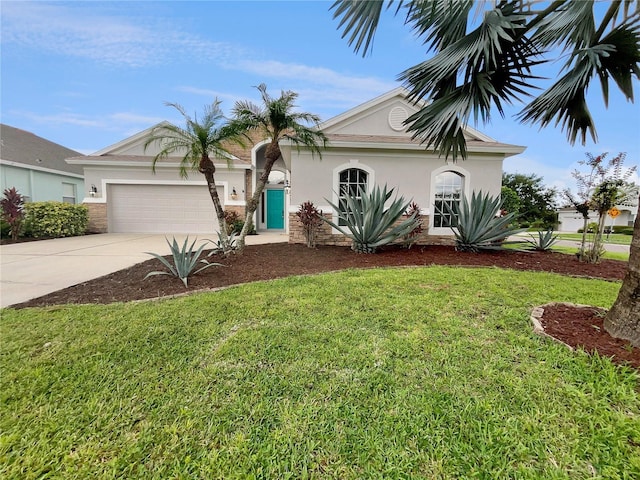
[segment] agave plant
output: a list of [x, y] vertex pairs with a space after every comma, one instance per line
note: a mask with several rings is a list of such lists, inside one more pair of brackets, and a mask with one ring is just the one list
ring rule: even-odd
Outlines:
[[235, 230], [228, 234], [227, 241], [227, 247], [225, 250], [223, 241], [221, 237], [220, 233], [218, 233], [218, 240], [214, 241], [206, 238], [206, 240], [214, 245], [214, 247], [211, 251], [206, 257], [210, 257], [214, 255], [219, 254], [226, 256], [230, 253], [234, 253], [238, 249], [239, 231]]
[[[222, 266], [222, 264], [209, 262], [203, 259], [198, 262], [201, 253], [206, 244], [204, 244], [194, 251], [196, 239], [188, 247], [188, 235], [181, 248], [174, 236], [172, 244], [167, 238], [166, 240], [170, 247], [171, 253], [173, 257], [173, 265], [161, 255], [149, 252], [145, 252], [159, 260], [165, 266], [169, 269], [169, 272], [165, 271], [154, 271], [147, 274], [144, 279], [156, 275], [171, 275], [180, 278], [186, 288], [188, 283], [188, 277], [213, 266]], [[198, 263], [204, 263], [205, 265], [199, 269], [195, 270]]]
[[338, 213], [338, 217], [347, 224], [342, 226], [323, 217], [319, 217], [353, 241], [352, 249], [359, 253], [374, 253], [378, 247], [391, 243], [397, 239], [407, 235], [415, 229], [418, 221], [416, 212], [403, 220], [399, 221], [408, 207], [410, 203], [405, 201], [403, 197], [396, 197], [388, 207], [384, 206], [393, 194], [394, 189], [388, 190], [386, 184], [382, 190], [377, 186], [369, 193], [361, 189], [359, 197], [347, 196], [344, 203], [345, 208], [341, 208], [325, 199], [333, 208]]
[[559, 237], [558, 235], [554, 235], [553, 229], [549, 229], [545, 231], [541, 230], [537, 232], [537, 237], [532, 234], [530, 234], [531, 239], [526, 239], [526, 242], [530, 244], [533, 250], [542, 251], [546, 251], [550, 250], [553, 245], [558, 241]]
[[511, 213], [498, 217], [502, 204], [500, 197], [494, 197], [489, 194], [473, 192], [470, 202], [463, 194], [457, 213], [448, 203], [444, 204], [449, 214], [457, 216], [456, 225], [451, 227], [456, 237], [456, 250], [476, 252], [487, 249], [501, 249], [504, 244], [511, 243], [521, 243], [516, 241], [512, 242], [504, 241], [508, 237], [525, 231], [513, 226], [517, 214]]

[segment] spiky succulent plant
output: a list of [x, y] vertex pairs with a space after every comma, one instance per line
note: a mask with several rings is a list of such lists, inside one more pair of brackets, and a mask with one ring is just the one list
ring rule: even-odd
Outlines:
[[344, 220], [345, 226], [322, 217], [326, 222], [352, 240], [352, 249], [359, 253], [374, 253], [377, 249], [409, 234], [417, 227], [417, 212], [401, 220], [404, 213], [410, 205], [402, 196], [394, 198], [388, 206], [386, 205], [393, 195], [394, 189], [388, 190], [386, 184], [381, 190], [379, 186], [374, 187], [371, 192], [361, 190], [358, 196], [345, 196], [343, 209], [327, 200], [337, 214], [339, 219]]

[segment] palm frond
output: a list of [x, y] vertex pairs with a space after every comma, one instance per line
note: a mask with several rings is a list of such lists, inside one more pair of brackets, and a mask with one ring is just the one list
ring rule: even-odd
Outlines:
[[[379, 22], [383, 6], [385, 2], [381, 0], [360, 1], [356, 0], [336, 0], [329, 9], [334, 10], [333, 19], [340, 18], [338, 29], [343, 29], [342, 38], [348, 37], [348, 45], [353, 47], [356, 53], [362, 51], [363, 56], [370, 52], [375, 33]], [[393, 0], [388, 1], [389, 7], [393, 2]], [[400, 6], [404, 3], [400, 0]]]
[[593, 140], [597, 141], [596, 129], [585, 99], [585, 93], [594, 72], [593, 61], [588, 55], [584, 55], [582, 61], [562, 77], [547, 90], [540, 95], [524, 108], [518, 115], [518, 119], [524, 123], [538, 123], [543, 127], [548, 126], [555, 118], [555, 125], [562, 124], [562, 129], [566, 131], [569, 142], [573, 145], [579, 133], [583, 145], [586, 141], [586, 136], [589, 132]]

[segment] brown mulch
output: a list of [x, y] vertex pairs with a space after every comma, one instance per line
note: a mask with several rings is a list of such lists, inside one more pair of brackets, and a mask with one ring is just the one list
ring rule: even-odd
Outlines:
[[[231, 255], [227, 258], [212, 257], [208, 260], [222, 263], [225, 267], [212, 267], [190, 278], [188, 289], [177, 279], [161, 275], [143, 280], [147, 273], [165, 268], [154, 258], [120, 271], [13, 306], [17, 308], [66, 304], [107, 303], [146, 299], [183, 294], [196, 291], [219, 288], [242, 283], [352, 268], [367, 268], [391, 266], [442, 265], [477, 266], [491, 266], [521, 270], [552, 272], [565, 275], [597, 278], [616, 281], [622, 280], [626, 270], [626, 262], [605, 259], [596, 265], [581, 263], [573, 256], [559, 253], [502, 251], [477, 254], [460, 252], [449, 246], [415, 246], [409, 250], [393, 247], [386, 248], [373, 255], [360, 255], [345, 247], [321, 246], [315, 249], [309, 249], [302, 245], [279, 243], [246, 247], [242, 254]], [[566, 307], [562, 309], [545, 309], [541, 322], [549, 334], [575, 347], [582, 347], [588, 351], [596, 350], [603, 355], [611, 356], [640, 368], [640, 349], [631, 349], [626, 342], [619, 342], [611, 338], [602, 327], [601, 313], [595, 310], [585, 313], [584, 309]], [[562, 337], [552, 328], [560, 324], [565, 330]]]
[[589, 353], [598, 352], [601, 356], [612, 357], [616, 363], [626, 363], [640, 370], [640, 349], [631, 347], [629, 342], [612, 337], [605, 331], [603, 323], [606, 310], [600, 308], [588, 306], [578, 306], [559, 303], [545, 306], [543, 315], [540, 322], [544, 329], [545, 333], [575, 348], [579, 348]]

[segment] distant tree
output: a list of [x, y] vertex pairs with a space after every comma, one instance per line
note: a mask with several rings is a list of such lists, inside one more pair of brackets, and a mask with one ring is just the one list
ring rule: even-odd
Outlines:
[[518, 195], [514, 190], [506, 186], [502, 186], [501, 189], [502, 207], [505, 212], [519, 214], [522, 204]]
[[529, 224], [540, 223], [542, 228], [552, 228], [555, 226], [557, 217], [555, 212], [556, 206], [555, 198], [558, 192], [553, 188], [547, 188], [543, 183], [543, 178], [534, 174], [503, 173], [502, 182], [503, 187], [506, 187], [515, 193], [520, 204], [519, 211], [519, 220], [521, 223], [525, 222]]
[[[576, 181], [578, 189], [577, 198], [575, 198], [569, 189], [565, 190], [565, 195], [576, 209], [582, 215], [584, 220], [582, 242], [579, 254], [581, 260], [595, 263], [599, 261], [603, 253], [602, 240], [608, 211], [615, 206], [628, 202], [636, 195], [635, 186], [627, 181], [636, 170], [636, 165], [626, 169], [622, 167], [627, 153], [620, 153], [607, 161], [608, 151], [597, 156], [587, 153], [587, 160], [580, 160], [579, 164], [587, 167], [586, 173], [576, 169], [571, 173]], [[594, 237], [590, 248], [586, 249], [586, 236], [589, 217], [589, 211], [597, 212], [598, 216], [598, 227], [594, 233]]]
[[[345, 36], [356, 52], [369, 53], [385, 5], [394, 5], [396, 15], [402, 13], [406, 23], [423, 42], [430, 57], [399, 74], [409, 90], [409, 100], [429, 100], [405, 121], [413, 135], [445, 156], [466, 158], [467, 152], [464, 127], [471, 120], [487, 122], [493, 109], [504, 115], [504, 105], [532, 97], [516, 118], [523, 123], [561, 126], [572, 145], [578, 137], [585, 144], [587, 134], [597, 141], [595, 125], [588, 106], [586, 92], [592, 80], [599, 79], [605, 106], [609, 98], [609, 83], [611, 79], [627, 100], [633, 101], [634, 80], [640, 79], [640, 0], [615, 0], [604, 2], [561, 0], [542, 2], [531, 0], [499, 0], [488, 2], [449, 0], [382, 0], [370, 1], [336, 0], [331, 7]], [[636, 348], [640, 346], [640, 206], [635, 224], [628, 270], [617, 298], [605, 321], [605, 327], [611, 335], [629, 340]], [[558, 65], [559, 72], [552, 84], [546, 90], [537, 90], [540, 77], [532, 71], [541, 64]], [[603, 15], [596, 14], [596, 5], [602, 6]]]
[[294, 111], [297, 93], [290, 91], [282, 91], [278, 98], [274, 98], [269, 95], [265, 84], [260, 84], [257, 88], [261, 95], [262, 105], [257, 105], [248, 101], [237, 101], [233, 110], [233, 123], [236, 129], [248, 135], [253, 132], [258, 132], [262, 138], [271, 140], [265, 151], [265, 164], [261, 175], [258, 180], [252, 196], [247, 202], [245, 213], [245, 223], [238, 239], [238, 249], [243, 249], [245, 245], [245, 239], [251, 223], [249, 220], [255, 212], [273, 166], [281, 156], [279, 141], [290, 140], [294, 145], [308, 147], [313, 154], [321, 155], [321, 148], [325, 146], [327, 141], [326, 136], [317, 128], [320, 122], [320, 118], [310, 113]]
[[166, 103], [166, 105], [175, 108], [183, 117], [185, 124], [184, 128], [167, 123], [163, 123], [153, 128], [150, 135], [145, 143], [145, 151], [152, 143], [157, 143], [161, 149], [153, 159], [152, 166], [154, 173], [158, 161], [173, 155], [178, 155], [182, 157], [179, 169], [180, 176], [187, 179], [189, 170], [195, 170], [202, 174], [205, 178], [217, 217], [219, 227], [220, 247], [223, 253], [227, 254], [232, 249], [229, 240], [223, 207], [216, 186], [215, 177], [216, 167], [211, 158], [222, 159], [229, 163], [232, 157], [224, 146], [232, 142], [243, 145], [243, 138], [231, 123], [225, 121], [220, 105], [221, 101], [217, 99], [210, 105], [205, 106], [203, 115], [200, 119], [189, 116], [181, 105], [174, 103]]

